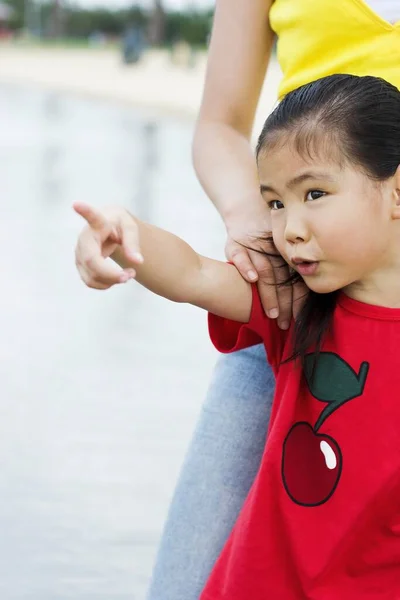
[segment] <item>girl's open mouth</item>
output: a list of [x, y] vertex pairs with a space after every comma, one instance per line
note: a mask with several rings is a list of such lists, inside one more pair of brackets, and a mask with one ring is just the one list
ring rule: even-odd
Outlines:
[[318, 269], [319, 263], [318, 261], [297, 261], [293, 264], [296, 270], [299, 274], [303, 276], [307, 276], [314, 275]]

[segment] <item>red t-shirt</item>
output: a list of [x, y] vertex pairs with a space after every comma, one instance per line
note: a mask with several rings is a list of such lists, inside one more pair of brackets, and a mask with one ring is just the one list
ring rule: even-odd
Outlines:
[[231, 352], [262, 341], [265, 345], [270, 363], [276, 375], [276, 391], [267, 442], [260, 469], [240, 515], [201, 596], [201, 600], [397, 600], [400, 596], [400, 310], [367, 305], [341, 295], [334, 312], [332, 332], [326, 340], [313, 379], [310, 372], [311, 354], [303, 375], [296, 362], [282, 363], [291, 353], [291, 332], [283, 332], [264, 314], [256, 287], [253, 285], [253, 307], [249, 323], [244, 325], [209, 315], [209, 325], [212, 342], [221, 352]]

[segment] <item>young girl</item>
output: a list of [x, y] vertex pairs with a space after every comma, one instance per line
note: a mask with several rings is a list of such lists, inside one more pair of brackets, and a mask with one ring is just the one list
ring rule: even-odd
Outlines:
[[[265, 315], [256, 285], [248, 285], [233, 266], [201, 257], [179, 238], [133, 218], [126, 210], [115, 208], [108, 225], [103, 215], [84, 205], [74, 206], [93, 228], [102, 232], [103, 251], [150, 290], [178, 302], [190, 302], [209, 311], [210, 336], [218, 349], [226, 353], [263, 341], [276, 377], [276, 392], [267, 443], [260, 470], [233, 531], [205, 587], [201, 600], [301, 600], [392, 599], [400, 597], [400, 447], [398, 440], [400, 409], [395, 391], [400, 385], [397, 354], [400, 338], [400, 91], [380, 78], [333, 75], [304, 86], [288, 94], [266, 121], [258, 143], [257, 159], [261, 193], [270, 210], [274, 245], [296, 276], [300, 276], [311, 291], [296, 321], [285, 331]], [[124, 228], [115, 227], [116, 215]], [[119, 229], [129, 232], [121, 240]]]

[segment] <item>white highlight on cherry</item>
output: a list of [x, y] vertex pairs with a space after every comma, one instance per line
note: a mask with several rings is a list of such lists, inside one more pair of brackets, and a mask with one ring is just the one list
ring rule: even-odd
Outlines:
[[337, 461], [336, 456], [333, 450], [329, 444], [325, 441], [321, 441], [320, 444], [320, 449], [324, 456], [327, 468], [331, 470], [335, 469], [337, 465]]

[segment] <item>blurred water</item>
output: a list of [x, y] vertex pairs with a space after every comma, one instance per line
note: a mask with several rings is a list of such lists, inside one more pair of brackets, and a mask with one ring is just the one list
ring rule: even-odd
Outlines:
[[182, 235], [201, 252], [222, 258], [223, 226], [196, 181], [190, 163], [191, 125], [105, 104], [19, 87], [0, 87], [1, 291], [0, 332], [0, 375], [3, 389], [0, 399], [0, 594], [1, 600], [109, 600], [142, 599], [173, 486], [205, 391], [215, 355], [207, 338], [205, 315], [199, 309], [173, 304], [154, 296], [133, 282], [104, 293], [86, 289], [77, 277], [73, 261], [73, 246], [82, 224], [69, 206], [76, 199], [100, 205], [120, 202], [144, 218]]

